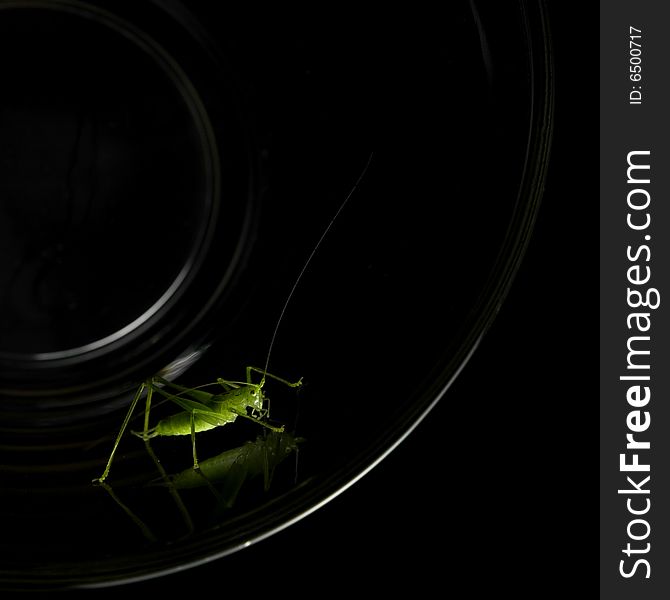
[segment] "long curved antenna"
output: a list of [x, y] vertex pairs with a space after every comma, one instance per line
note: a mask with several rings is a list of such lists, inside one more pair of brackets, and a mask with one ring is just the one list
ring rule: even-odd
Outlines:
[[318, 241], [304, 264], [293, 285], [283, 306], [273, 332], [268, 351], [263, 372], [263, 382], [268, 368], [271, 354], [279, 328], [287, 308], [300, 282], [310, 263], [336, 220], [360, 184], [367, 172], [372, 160], [374, 152], [371, 152], [366, 164], [354, 185], [324, 230]]

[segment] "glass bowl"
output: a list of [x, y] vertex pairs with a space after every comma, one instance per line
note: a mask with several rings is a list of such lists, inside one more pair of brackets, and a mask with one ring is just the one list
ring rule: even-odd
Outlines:
[[[521, 1], [493, 7], [477, 2], [457, 2], [434, 14], [387, 8], [380, 13], [314, 11], [299, 18], [284, 7], [259, 14], [203, 2], [0, 1], [5, 92], [0, 102], [1, 167], [0, 350], [0, 498], [4, 524], [0, 584], [5, 589], [45, 589], [107, 586], [157, 577], [229, 555], [286, 527], [324, 505], [379, 463], [444, 397], [498, 312], [525, 252], [542, 195], [552, 124], [552, 72], [546, 13], [541, 2]], [[143, 440], [130, 432], [142, 430], [145, 400], [141, 395], [103, 486], [92, 482], [102, 474], [139, 384], [157, 375], [189, 390], [206, 383], [207, 401], [237, 385], [244, 391], [249, 365], [303, 385], [296, 390], [269, 376], [263, 389], [272, 402], [266, 422], [285, 428], [281, 436], [245, 418], [195, 435], [200, 461], [237, 451], [224, 476], [175, 493], [173, 475], [193, 468], [191, 435], [157, 436], [149, 441], [159, 468]], [[179, 406], [155, 391], [149, 426], [204, 397], [186, 392]], [[250, 447], [262, 450], [258, 464], [248, 460]]]

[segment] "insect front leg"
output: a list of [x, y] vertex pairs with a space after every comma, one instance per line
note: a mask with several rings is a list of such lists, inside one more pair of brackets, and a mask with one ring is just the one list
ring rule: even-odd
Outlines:
[[287, 380], [267, 372], [263, 369], [257, 367], [251, 366], [247, 366], [246, 373], [247, 383], [252, 383], [251, 378], [251, 372], [253, 371], [261, 374], [263, 378], [269, 377], [282, 383], [290, 387], [300, 387], [302, 384], [302, 377], [296, 382], [290, 382]]
[[278, 433], [282, 433], [284, 430], [284, 425], [277, 427], [269, 424], [257, 418], [242, 412], [236, 412], [237, 415], [241, 417], [252, 421], [272, 431]]

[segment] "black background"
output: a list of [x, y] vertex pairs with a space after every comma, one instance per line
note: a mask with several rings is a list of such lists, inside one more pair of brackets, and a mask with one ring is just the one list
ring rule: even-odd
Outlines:
[[407, 586], [417, 595], [436, 593], [449, 597], [482, 597], [481, 590], [492, 585], [499, 593], [512, 592], [515, 596], [537, 598], [578, 593], [581, 597], [596, 576], [596, 423], [598, 318], [598, 186], [598, 21], [597, 4], [575, 11], [570, 4], [549, 2], [556, 71], [556, 107], [554, 140], [545, 197], [530, 248], [498, 318], [448, 395], [389, 457], [349, 489], [316, 512], [274, 536], [232, 556], [176, 574], [120, 588], [82, 592], [93, 597], [116, 597], [123, 593], [158, 594], [177, 591], [205, 597], [240, 593], [253, 595], [374, 592], [375, 597]]
[[492, 585], [498, 590], [535, 598], [585, 592], [596, 577], [596, 426], [598, 315], [598, 157], [598, 4], [575, 11], [565, 3], [549, 2], [556, 71], [556, 106], [554, 144], [543, 206], [527, 256], [499, 316], [445, 401], [441, 402], [399, 448], [361, 480], [318, 511], [267, 540], [227, 558], [171, 576], [97, 594], [154, 593], [184, 588], [195, 594], [227, 594], [246, 589], [254, 594], [374, 591], [375, 595], [409, 586], [417, 594], [433, 592], [449, 596], [457, 585], [466, 587], [456, 597], [478, 597], [482, 588]]

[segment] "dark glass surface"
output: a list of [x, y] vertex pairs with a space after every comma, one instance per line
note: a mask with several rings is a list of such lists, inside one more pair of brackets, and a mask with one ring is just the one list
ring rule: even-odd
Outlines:
[[[156, 575], [231, 552], [315, 509], [371, 467], [416, 424], [444, 391], [495, 316], [520, 259], [534, 221], [544, 173], [550, 109], [543, 15], [535, 3], [515, 3], [503, 9], [455, 2], [446, 17], [387, 11], [382, 15], [309, 14], [309, 28], [288, 14], [232, 15], [208, 3], [189, 2], [190, 16], [177, 3], [120, 5], [94, 3], [141, 31], [177, 63], [196, 91], [212, 131], [207, 152], [216, 146], [221, 188], [209, 187], [227, 217], [211, 216], [194, 200], [207, 185], [196, 174], [204, 161], [190, 151], [192, 111], [181, 111], [185, 123], [164, 128], [175, 139], [173, 156], [151, 136], [147, 138], [170, 156], [148, 154], [140, 143], [123, 153], [122, 172], [147, 183], [160, 171], [156, 187], [177, 201], [156, 224], [150, 203], [124, 227], [148, 231], [141, 240], [119, 245], [117, 280], [141, 281], [144, 259], [158, 289], [167, 289], [199, 238], [195, 231], [209, 231], [212, 241], [181, 297], [142, 332], [93, 357], [39, 367], [27, 361], [3, 366], [3, 486], [0, 497], [9, 526], [2, 540], [4, 582], [15, 587], [109, 582]], [[296, 468], [284, 464], [267, 497], [251, 487], [240, 503], [212, 526], [217, 507], [206, 488], [184, 497], [196, 523], [196, 533], [184, 539], [181, 520], [166, 489], [143, 486], [157, 475], [139, 439], [124, 438], [109, 481], [126, 504], [147, 520], [161, 541], [147, 544], [137, 527], [91, 479], [100, 474], [137, 382], [180, 357], [194, 356], [180, 380], [190, 386], [219, 377], [241, 379], [248, 364], [263, 365], [282, 304], [312, 249], [373, 153], [370, 168], [306, 272], [280, 326], [268, 370], [290, 379], [306, 378], [299, 395], [268, 382], [273, 417], [305, 438]], [[150, 71], [114, 46], [102, 45], [87, 57], [98, 66], [113, 62], [120, 73], [133, 72], [148, 94], [167, 85], [160, 101], [179, 107], [182, 97], [153, 69], [156, 81], [138, 75]], [[217, 453], [259, 434], [253, 423], [198, 436], [202, 457]], [[190, 465], [189, 441], [156, 439], [155, 449], [170, 472]], [[93, 196], [75, 167], [71, 179], [82, 200], [65, 211], [82, 208]], [[71, 339], [90, 339], [103, 335], [80, 319]], [[120, 323], [145, 310], [135, 295], [129, 311], [114, 312]], [[154, 269], [155, 257], [172, 240], [174, 257]], [[119, 109], [114, 94], [85, 105]], [[66, 67], [74, 88], [86, 88], [78, 71]], [[139, 129], [151, 127], [162, 115], [150, 110]], [[25, 92], [22, 107], [36, 107], [38, 94]], [[170, 182], [181, 178], [196, 187], [182, 191]], [[88, 272], [73, 258], [67, 269]], [[11, 347], [33, 348], [25, 337]], [[39, 387], [25, 374], [39, 371]], [[45, 220], [39, 224], [46, 235], [54, 229]], [[54, 148], [65, 136], [50, 133]], [[24, 182], [36, 204], [41, 196]], [[145, 159], [150, 170], [132, 170]], [[193, 210], [193, 227], [182, 216]], [[141, 297], [152, 299], [151, 289], [143, 288]], [[127, 112], [142, 115], [134, 102]], [[68, 279], [58, 270], [59, 286]], [[109, 306], [120, 306], [112, 294]], [[89, 142], [99, 152], [101, 141]]]
[[[183, 81], [137, 39], [103, 18], [93, 19], [76, 12], [29, 8], [3, 10], [0, 14], [0, 48], [3, 89], [0, 135], [3, 141], [0, 163], [2, 246], [0, 269], [0, 355], [37, 357], [79, 353], [122, 338], [151, 318], [178, 290], [194, 264], [212, 209], [210, 160], [203, 124]], [[181, 228], [172, 226], [177, 218]]]

